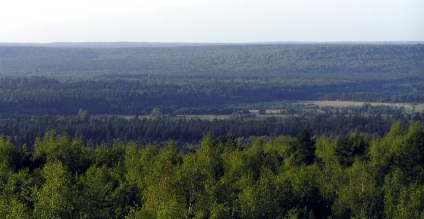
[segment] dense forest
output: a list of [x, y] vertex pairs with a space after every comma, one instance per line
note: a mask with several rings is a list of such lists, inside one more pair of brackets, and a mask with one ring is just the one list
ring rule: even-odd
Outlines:
[[36, 140], [34, 151], [16, 149], [12, 143], [6, 140], [0, 140], [0, 217], [7, 218], [291, 218], [424, 218], [424, 132], [421, 123], [413, 123], [407, 128], [395, 122], [383, 138], [371, 138], [367, 133], [351, 132], [348, 137], [332, 139], [324, 135], [313, 139], [307, 129], [302, 130], [297, 137], [255, 138], [251, 145], [240, 144], [232, 137], [221, 137], [213, 140], [210, 135], [205, 135], [199, 147], [182, 154], [172, 141], [160, 149], [150, 145], [139, 149], [135, 143], [115, 144], [111, 147], [102, 146], [94, 149], [84, 144], [80, 138], [72, 138], [65, 135], [58, 137], [53, 131]]
[[240, 105], [252, 103], [261, 103], [273, 101], [324, 100], [347, 100], [371, 102], [395, 102], [424, 103], [424, 45], [416, 45], [237, 45], [136, 48], [68, 48], [20, 47], [0, 47], [0, 116], [25, 115], [74, 115], [81, 109], [88, 110], [91, 114], [138, 115], [148, 114], [157, 106], [165, 113], [184, 114], [228, 114], [241, 109]]
[[[117, 43], [68, 44], [57, 43], [46, 46], [31, 44], [0, 44], [0, 218], [424, 218], [424, 46], [420, 44], [140, 44]], [[332, 105], [314, 105], [325, 100], [337, 101]], [[347, 105], [343, 101], [353, 101], [361, 104]]]
[[204, 136], [210, 134], [214, 139], [223, 136], [232, 136], [240, 142], [251, 142], [251, 138], [264, 136], [273, 138], [283, 135], [295, 137], [303, 128], [307, 127], [315, 137], [325, 134], [330, 137], [346, 137], [354, 130], [367, 133], [374, 137], [381, 137], [388, 132], [393, 121], [398, 121], [405, 125], [418, 121], [424, 124], [424, 115], [417, 113], [413, 115], [398, 113], [390, 116], [384, 115], [382, 109], [376, 109], [368, 116], [363, 116], [356, 114], [345, 115], [343, 111], [334, 115], [318, 114], [290, 116], [284, 117], [246, 118], [236, 116], [225, 119], [218, 119], [208, 120], [197, 118], [184, 119], [154, 118], [139, 118], [135, 117], [130, 119], [114, 117], [94, 118], [77, 116], [71, 117], [36, 117], [20, 117], [0, 119], [0, 126], [1, 134], [19, 148], [26, 147], [33, 149], [36, 138], [51, 130], [55, 130], [57, 134], [78, 137], [91, 148], [101, 145], [112, 146], [116, 142], [127, 143], [132, 141], [140, 146], [150, 144], [161, 146], [166, 145], [168, 140], [173, 140], [181, 151], [186, 151], [199, 143]]

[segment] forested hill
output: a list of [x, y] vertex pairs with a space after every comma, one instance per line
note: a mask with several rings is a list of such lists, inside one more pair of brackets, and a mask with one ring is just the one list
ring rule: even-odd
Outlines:
[[186, 113], [195, 112], [219, 114], [234, 111], [234, 104], [260, 103], [272, 101], [321, 100], [347, 100], [373, 102], [424, 102], [424, 46], [419, 44], [415, 45], [371, 45], [278, 44], [274, 45], [214, 45], [192, 46], [124, 48], [58, 48], [36, 47], [0, 47], [0, 114], [70, 115], [77, 113], [80, 108], [87, 109], [93, 114], [148, 114], [155, 107], [164, 108], [165, 113]]
[[262, 42], [240, 43], [203, 43], [199, 42], [195, 43], [181, 42], [133, 42], [123, 41], [121, 42], [62, 42], [40, 43], [5, 43], [0, 42], [0, 47], [6, 46], [11, 47], [39, 47], [62, 48], [128, 48], [161, 47], [172, 47], [195, 46], [215, 46], [219, 45], [223, 46], [240, 45], [294, 45], [304, 44], [313, 45], [410, 45], [423, 44], [424, 42], [418, 41], [374, 41], [376, 42], [369, 41], [357, 42], [353, 41], [337, 42], [304, 42], [296, 41], [278, 42], [280, 41], [272, 42]]
[[[169, 43], [155, 42], [55, 42], [51, 43], [0, 43], [0, 46], [17, 47], [38, 47], [61, 48], [119, 48], [134, 48], [157, 47], [173, 47], [194, 46], [202, 46], [225, 45], [230, 45], [232, 44], [214, 43], [185, 43], [173, 42]], [[406, 44], [419, 44], [416, 42], [406, 42]], [[405, 44], [404, 42], [400, 44]]]
[[233, 45], [199, 46], [173, 47], [100, 49], [86, 48], [8, 47], [0, 47], [1, 75], [9, 75], [17, 72], [30, 75], [35, 73], [40, 74], [53, 75], [59, 78], [64, 77], [69, 77], [71, 72], [92, 72], [94, 77], [105, 74], [131, 73], [136, 74], [183, 74], [207, 76], [245, 77], [250, 76], [260, 77], [267, 76], [297, 77], [301, 74], [313, 74], [308, 76], [313, 80], [317, 74], [328, 74], [337, 75], [337, 79], [349, 80], [352, 76], [356, 78], [358, 74], [366, 74], [375, 78], [381, 74], [388, 78], [392, 78], [399, 74], [418, 75], [423, 69], [424, 45], [303, 45], [289, 44], [287, 45]]

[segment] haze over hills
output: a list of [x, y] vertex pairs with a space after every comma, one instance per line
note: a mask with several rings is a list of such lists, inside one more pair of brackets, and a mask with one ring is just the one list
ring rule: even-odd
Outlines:
[[[386, 44], [382, 45], [308, 44], [241, 45], [237, 44], [190, 46], [200, 44], [174, 44], [152, 44], [134, 43], [141, 46], [136, 48], [106, 48], [0, 47], [0, 90], [0, 112], [4, 115], [72, 115], [85, 108], [94, 114], [107, 114], [124, 115], [148, 114], [156, 107], [160, 107], [163, 113], [184, 114], [230, 114], [249, 107], [240, 105], [278, 101], [333, 100], [403, 103], [421, 103], [424, 99], [423, 69], [424, 45], [398, 45]], [[129, 43], [106, 43], [90, 44], [76, 43], [71, 45], [113, 46], [132, 45]], [[154, 45], [168, 45], [164, 47], [154, 47]]]

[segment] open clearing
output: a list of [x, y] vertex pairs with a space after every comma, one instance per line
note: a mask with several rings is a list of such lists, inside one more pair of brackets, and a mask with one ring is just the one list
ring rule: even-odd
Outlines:
[[[415, 104], [409, 103], [389, 103], [367, 102], [341, 101], [302, 101], [296, 103], [306, 105], [312, 105], [320, 107], [361, 107], [365, 104], [368, 104], [372, 106], [386, 106], [390, 107], [403, 108], [406, 113], [424, 113], [424, 103]], [[209, 120], [213, 120], [217, 119], [219, 120], [232, 118], [233, 115], [175, 115], [173, 116], [165, 115], [164, 118], [171, 119], [192, 119]], [[265, 118], [273, 116], [276, 117], [285, 117], [289, 115], [284, 114], [284, 106], [277, 106], [277, 108], [267, 109], [265, 114], [261, 115], [259, 114], [259, 110], [253, 109], [248, 111], [255, 116], [249, 118], [256, 119]], [[135, 115], [92, 115], [91, 118], [107, 118], [114, 117], [118, 118], [131, 119], [136, 117]], [[145, 118], [147, 119], [152, 117], [149, 115], [139, 115], [138, 118], [142, 119]]]
[[320, 107], [328, 107], [326, 106], [335, 107], [344, 107], [355, 106], [360, 107], [364, 105], [365, 104], [369, 104], [372, 106], [387, 106], [400, 108], [404, 108], [406, 112], [410, 113], [415, 112], [424, 112], [424, 103], [415, 104], [407, 103], [389, 103], [369, 102], [364, 102], [344, 101], [302, 101], [301, 104], [309, 104], [316, 105]]

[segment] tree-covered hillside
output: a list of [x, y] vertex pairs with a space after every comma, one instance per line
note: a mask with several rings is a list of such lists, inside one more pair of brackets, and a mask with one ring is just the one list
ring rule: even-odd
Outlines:
[[55, 48], [33, 47], [0, 47], [0, 114], [5, 115], [75, 115], [81, 107], [93, 114], [149, 114], [153, 108], [159, 107], [166, 113], [177, 113], [186, 114], [199, 111], [204, 114], [228, 114], [235, 110], [233, 104], [257, 103], [273, 101], [318, 100], [347, 100], [373, 102], [402, 102], [417, 103], [424, 102], [424, 45], [293, 45], [231, 45], [129, 48]]

